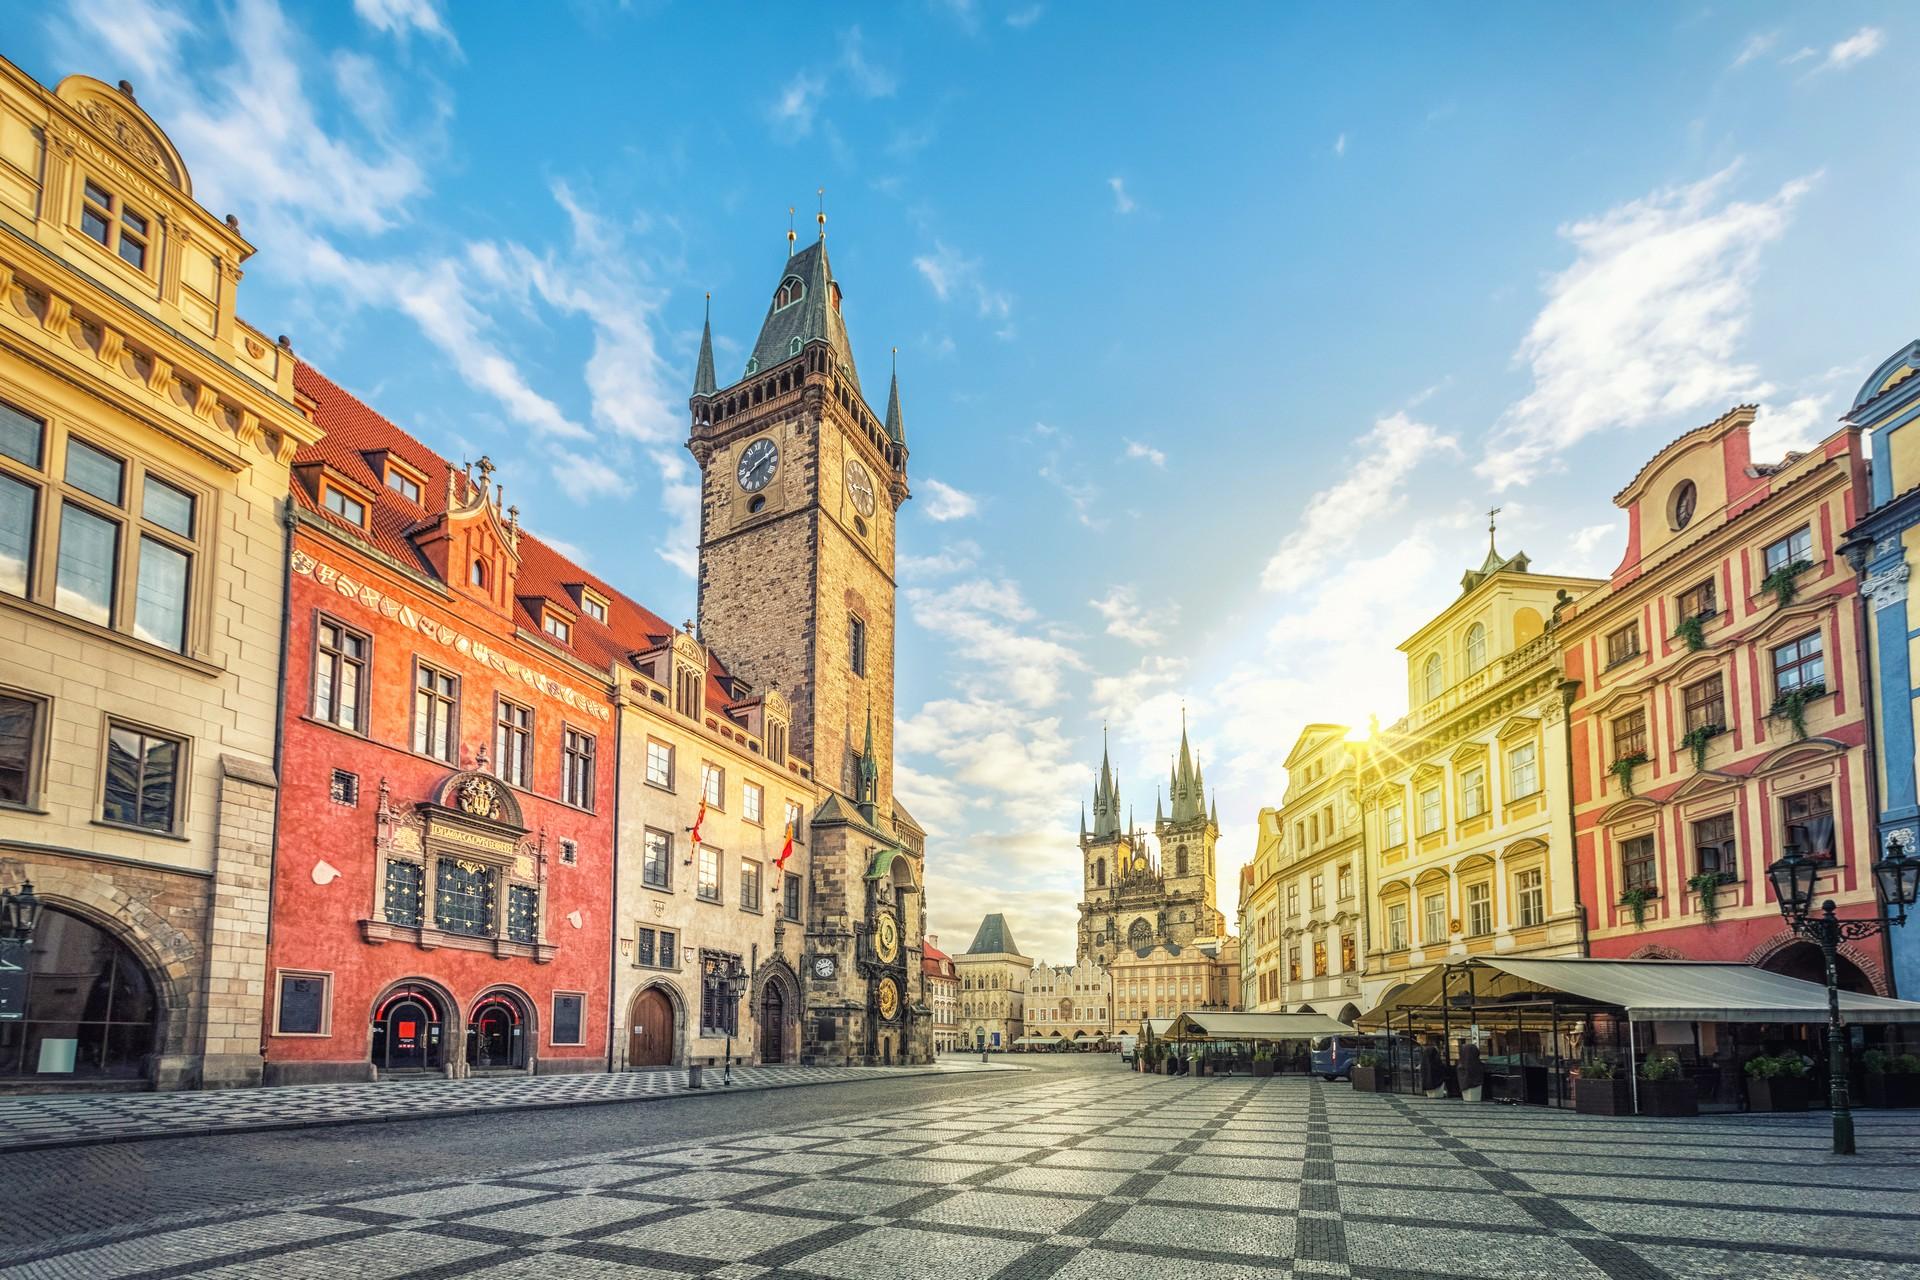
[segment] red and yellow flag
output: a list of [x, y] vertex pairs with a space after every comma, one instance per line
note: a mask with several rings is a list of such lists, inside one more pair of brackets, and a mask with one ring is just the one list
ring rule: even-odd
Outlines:
[[701, 845], [702, 838], [701, 831], [707, 811], [707, 803], [704, 796], [700, 803], [693, 826], [689, 828], [693, 848], [697, 852]]
[[794, 850], [793, 825], [790, 821], [786, 827], [784, 845], [775, 862], [775, 869], [783, 871]]

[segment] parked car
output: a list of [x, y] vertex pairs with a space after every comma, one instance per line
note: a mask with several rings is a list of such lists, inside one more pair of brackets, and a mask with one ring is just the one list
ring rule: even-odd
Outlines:
[[1339, 1034], [1315, 1038], [1311, 1044], [1311, 1070], [1329, 1081], [1350, 1077], [1354, 1057], [1361, 1052], [1388, 1053], [1392, 1038], [1384, 1035]]

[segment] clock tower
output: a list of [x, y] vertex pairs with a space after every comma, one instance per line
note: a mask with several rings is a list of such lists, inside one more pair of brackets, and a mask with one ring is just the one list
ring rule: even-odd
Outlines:
[[792, 242], [756, 341], [738, 379], [723, 387], [716, 378], [710, 318], [702, 339], [692, 398], [689, 448], [702, 471], [697, 630], [735, 678], [757, 689], [777, 688], [792, 707], [789, 769], [810, 769], [828, 796], [797, 836], [809, 862], [803, 1058], [818, 1063], [922, 1062], [931, 1058], [931, 1013], [922, 978], [924, 833], [893, 796], [896, 513], [908, 496], [906, 443], [896, 375], [883, 419], [871, 409], [860, 384], [843, 316], [843, 292], [829, 265], [822, 214], [820, 240], [795, 253]]

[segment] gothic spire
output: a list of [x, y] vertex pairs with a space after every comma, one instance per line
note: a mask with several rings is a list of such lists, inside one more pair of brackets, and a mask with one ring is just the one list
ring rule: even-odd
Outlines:
[[697, 363], [693, 392], [694, 396], [711, 396], [717, 391], [710, 318], [710, 303], [711, 297], [710, 292], [707, 296], [707, 312]]
[[1103, 754], [1100, 772], [1097, 780], [1093, 806], [1094, 818], [1093, 836], [1097, 840], [1117, 837], [1120, 832], [1120, 805], [1118, 783], [1111, 764], [1106, 731], [1103, 726]]
[[1185, 722], [1185, 713], [1183, 707], [1181, 743], [1171, 791], [1172, 819], [1173, 823], [1184, 823], [1203, 817], [1205, 812], [1201, 780], [1196, 771]]
[[897, 371], [897, 347], [893, 349], [894, 365], [885, 422], [885, 428], [888, 436], [894, 443], [904, 445], [904, 426], [899, 394]]

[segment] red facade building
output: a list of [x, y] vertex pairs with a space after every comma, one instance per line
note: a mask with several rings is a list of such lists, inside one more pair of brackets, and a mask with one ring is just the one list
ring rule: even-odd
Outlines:
[[[1838, 545], [1866, 502], [1866, 466], [1856, 429], [1841, 429], [1810, 451], [1769, 463], [1749, 456], [1753, 407], [1743, 406], [1667, 445], [1614, 500], [1626, 518], [1626, 551], [1608, 583], [1562, 611], [1556, 630], [1568, 678], [1579, 686], [1569, 714], [1577, 864], [1592, 956], [1741, 961], [1818, 982], [1825, 974], [1818, 947], [1787, 930], [1772, 894], [1766, 868], [1793, 848], [1825, 864], [1817, 897], [1834, 899], [1842, 916], [1874, 913], [1868, 715], [1858, 579]], [[1877, 948], [1843, 945], [1841, 984], [1886, 995], [1886, 968]]]
[[611, 595], [520, 528], [486, 462], [458, 470], [310, 368], [295, 376], [301, 403], [326, 434], [294, 458], [281, 817], [274, 880], [264, 1051], [268, 1083], [361, 1079], [385, 1072], [588, 1071], [608, 1066], [615, 734], [612, 665], [584, 649], [582, 629], [605, 629]]

